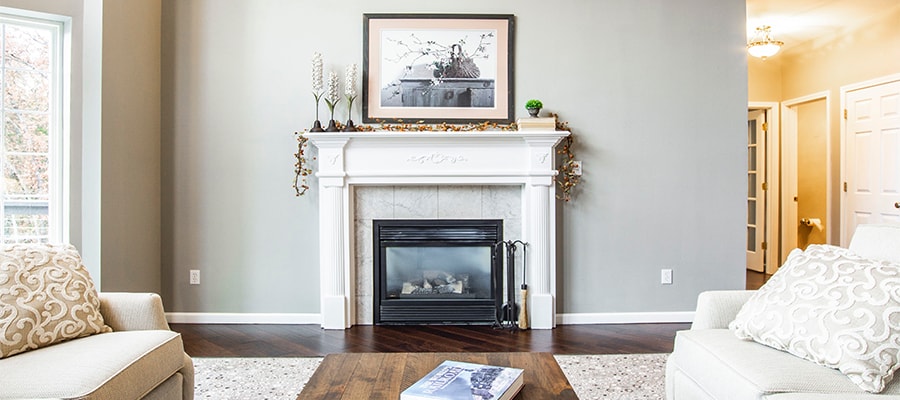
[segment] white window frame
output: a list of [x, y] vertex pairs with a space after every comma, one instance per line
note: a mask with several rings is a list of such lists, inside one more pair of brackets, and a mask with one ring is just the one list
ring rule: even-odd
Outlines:
[[50, 243], [69, 243], [70, 193], [70, 176], [69, 157], [70, 152], [71, 56], [71, 18], [57, 15], [0, 6], [0, 23], [45, 29], [51, 31], [51, 52], [50, 71], [51, 75], [49, 129], [50, 133], [49, 148], [49, 171], [48, 235]]

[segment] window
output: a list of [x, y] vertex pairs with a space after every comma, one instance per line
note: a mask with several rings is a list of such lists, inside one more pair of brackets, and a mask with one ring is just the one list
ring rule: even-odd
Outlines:
[[62, 82], [62, 24], [58, 22], [0, 13], [0, 105], [0, 137], [0, 172], [3, 177], [0, 213], [3, 224], [1, 236], [3, 243], [40, 242], [61, 242], [66, 240], [66, 213], [64, 209], [64, 178], [62, 106], [61, 90]]

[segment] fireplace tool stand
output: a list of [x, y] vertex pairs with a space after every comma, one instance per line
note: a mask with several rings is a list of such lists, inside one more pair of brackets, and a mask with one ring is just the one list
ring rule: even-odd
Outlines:
[[[520, 240], [510, 241], [499, 241], [494, 245], [495, 249], [495, 255], [500, 250], [505, 248], [506, 252], [506, 267], [505, 271], [506, 283], [506, 302], [502, 304], [498, 312], [498, 317], [494, 324], [494, 328], [511, 330], [528, 329], [526, 309], [527, 285], [525, 282], [527, 258], [527, 243]], [[517, 245], [521, 245], [523, 252], [523, 260], [521, 294], [521, 305], [516, 305], [515, 286], [515, 268]], [[497, 288], [503, 288], [502, 282], [497, 282]]]

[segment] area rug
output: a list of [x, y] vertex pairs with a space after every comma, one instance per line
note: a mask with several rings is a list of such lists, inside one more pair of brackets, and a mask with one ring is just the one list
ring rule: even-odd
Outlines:
[[[305, 384], [321, 362], [322, 358], [194, 358], [195, 370], [195, 398], [229, 400], [246, 399], [295, 400]], [[664, 373], [667, 354], [628, 354], [624, 355], [560, 355], [555, 357], [580, 399], [664, 399]]]

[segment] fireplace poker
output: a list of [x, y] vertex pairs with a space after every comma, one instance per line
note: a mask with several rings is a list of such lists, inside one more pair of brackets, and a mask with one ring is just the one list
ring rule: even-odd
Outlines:
[[523, 281], [522, 290], [523, 298], [522, 307], [517, 308], [515, 300], [515, 256], [517, 244], [521, 244], [525, 248], [528, 244], [519, 240], [514, 241], [502, 241], [495, 244], [497, 248], [505, 246], [507, 255], [507, 263], [506, 274], [507, 278], [506, 287], [507, 301], [501, 307], [499, 320], [495, 323], [501, 328], [505, 328], [513, 330], [520, 327], [527, 330], [527, 316], [524, 321], [520, 319], [517, 325], [517, 313], [520, 317], [524, 316], [525, 296], [527, 296], [527, 286], [524, 282], [524, 262], [523, 265]]
[[518, 241], [518, 242], [522, 243], [523, 253], [523, 269], [521, 291], [520, 290], [521, 298], [521, 304], [519, 308], [518, 327], [522, 330], [528, 329], [527, 308], [526, 304], [527, 294], [526, 272], [527, 260], [527, 248], [528, 244], [524, 242]]
[[511, 329], [515, 328], [514, 322], [515, 314], [513, 309], [514, 303], [510, 301], [510, 294], [509, 278], [510, 274], [509, 265], [510, 241], [500, 241], [494, 244], [498, 253], [503, 254], [499, 251], [505, 247], [507, 259], [505, 273], [507, 281], [505, 286], [501, 275], [499, 283], [498, 281], [498, 288], [502, 293], [504, 289], [507, 296], [506, 302], [501, 305], [498, 311], [498, 318], [494, 325], [498, 328], [504, 329], [508, 328]]

